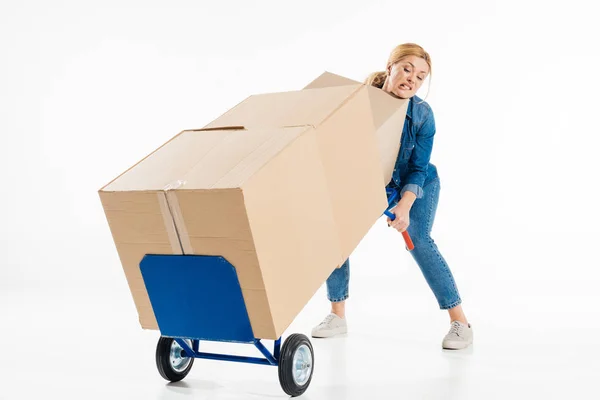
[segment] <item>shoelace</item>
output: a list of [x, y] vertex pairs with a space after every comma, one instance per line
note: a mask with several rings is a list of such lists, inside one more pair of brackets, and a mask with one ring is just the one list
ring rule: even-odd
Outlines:
[[450, 334], [454, 334], [457, 336], [461, 336], [463, 328], [462, 327], [457, 321], [454, 321], [451, 326]]
[[332, 315], [328, 315], [323, 321], [320, 325], [323, 326], [328, 325], [334, 318], [334, 316]]

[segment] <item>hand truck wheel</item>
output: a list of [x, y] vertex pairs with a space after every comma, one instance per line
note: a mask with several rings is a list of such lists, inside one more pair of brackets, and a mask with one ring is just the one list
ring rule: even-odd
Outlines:
[[[159, 373], [165, 379], [172, 382], [176, 382], [185, 378], [191, 369], [194, 361], [194, 357], [190, 357], [184, 356], [185, 353], [183, 349], [173, 338], [161, 337], [158, 342], [156, 352], [156, 362]], [[191, 348], [192, 346], [191, 340], [187, 339], [184, 341], [186, 341]]]
[[314, 353], [313, 348], [308, 338], [302, 334], [292, 334], [285, 341], [281, 349], [278, 365], [279, 381], [284, 392], [292, 397], [299, 396], [305, 392], [311, 381], [314, 368]]

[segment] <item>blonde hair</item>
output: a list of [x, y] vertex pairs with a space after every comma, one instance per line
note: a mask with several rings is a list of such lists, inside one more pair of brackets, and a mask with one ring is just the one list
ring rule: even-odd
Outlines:
[[420, 45], [413, 43], [406, 43], [396, 46], [390, 53], [385, 71], [379, 71], [369, 74], [365, 81], [366, 84], [381, 88], [382, 88], [388, 76], [388, 67], [400, 61], [407, 56], [415, 56], [424, 59], [428, 64], [430, 71], [429, 77], [431, 82], [431, 58], [428, 52], [426, 52]]

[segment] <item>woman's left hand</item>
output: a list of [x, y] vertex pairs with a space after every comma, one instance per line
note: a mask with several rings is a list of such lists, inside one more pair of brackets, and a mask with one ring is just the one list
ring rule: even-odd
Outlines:
[[400, 232], [404, 232], [410, 224], [410, 218], [409, 216], [410, 208], [404, 207], [402, 203], [399, 203], [396, 207], [389, 211], [396, 216], [393, 221], [388, 217], [387, 221], [388, 225], [396, 229]]

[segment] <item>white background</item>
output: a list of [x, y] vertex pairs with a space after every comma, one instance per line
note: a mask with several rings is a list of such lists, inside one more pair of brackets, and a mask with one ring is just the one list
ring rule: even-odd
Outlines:
[[[77, 397], [92, 387], [102, 387], [86, 397], [177, 398], [190, 394], [214, 398], [280, 397], [275, 370], [263, 374], [262, 366], [212, 365], [214, 376], [206, 378], [201, 370], [185, 386], [167, 387], [153, 368], [155, 332], [142, 332], [96, 190], [183, 129], [201, 127], [251, 94], [299, 89], [326, 70], [361, 81], [371, 72], [383, 69], [392, 47], [404, 42], [418, 42], [432, 55], [433, 77], [419, 92], [435, 110], [437, 133], [432, 160], [438, 167], [443, 186], [433, 236], [455, 274], [468, 316], [475, 328], [475, 344], [469, 352], [449, 354], [438, 348], [449, 321], [438, 307], [415, 263], [405, 251], [400, 236], [379, 220], [354, 253], [348, 317], [357, 339], [315, 343], [325, 360], [306, 397], [314, 398], [362, 398], [374, 390], [383, 395], [401, 393], [413, 398], [473, 398], [555, 396], [595, 397], [599, 391], [590, 379], [600, 373], [598, 358], [600, 263], [596, 254], [600, 239], [597, 180], [599, 64], [597, 12], [590, 1], [371, 1], [332, 2], [242, 1], [101, 1], [3, 1], [0, 5], [0, 168], [1, 186], [0, 339], [9, 346], [9, 357], [0, 364], [0, 399], [31, 398], [37, 391]], [[295, 330], [306, 333], [328, 312], [323, 287], [294, 323]], [[269, 389], [238, 382], [229, 370], [246, 374], [256, 368]], [[370, 355], [368, 346], [402, 350], [402, 368], [396, 358]], [[377, 360], [378, 373], [361, 369], [361, 356]], [[395, 371], [403, 370], [404, 385], [390, 383]], [[74, 373], [79, 384], [59, 380]], [[37, 377], [37, 390], [26, 382]]]

